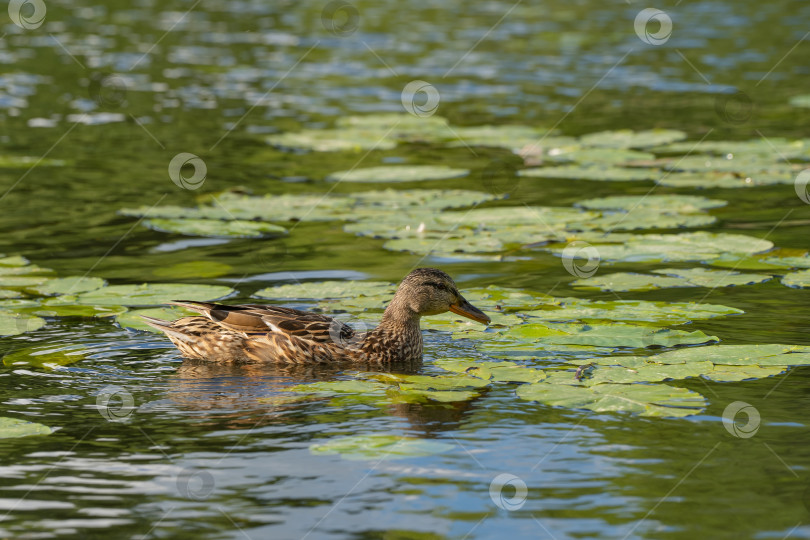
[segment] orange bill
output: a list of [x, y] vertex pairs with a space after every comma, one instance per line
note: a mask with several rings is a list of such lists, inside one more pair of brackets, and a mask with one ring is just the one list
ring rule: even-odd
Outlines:
[[480, 310], [472, 305], [464, 298], [460, 297], [458, 303], [450, 305], [450, 311], [454, 313], [468, 318], [480, 323], [489, 324], [491, 321], [490, 317]]

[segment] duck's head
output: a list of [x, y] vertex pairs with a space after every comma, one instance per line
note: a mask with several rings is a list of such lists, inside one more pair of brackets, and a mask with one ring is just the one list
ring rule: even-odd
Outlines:
[[450, 276], [444, 272], [433, 268], [420, 268], [412, 271], [405, 277], [398, 287], [395, 298], [403, 303], [413, 312], [421, 316], [437, 315], [449, 311], [484, 324], [490, 324], [491, 318], [472, 305], [460, 294], [456, 285]]

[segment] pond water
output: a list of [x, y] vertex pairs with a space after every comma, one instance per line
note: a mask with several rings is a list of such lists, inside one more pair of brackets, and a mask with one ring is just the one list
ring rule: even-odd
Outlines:
[[[182, 297], [193, 283], [233, 287], [228, 302], [257, 301], [255, 293], [270, 286], [328, 280], [397, 281], [415, 266], [438, 266], [452, 275], [464, 292], [491, 286], [598, 301], [637, 300], [722, 304], [745, 312], [671, 327], [715, 336], [724, 344], [806, 344], [810, 313], [808, 289], [785, 286], [774, 268], [760, 284], [609, 291], [579, 287], [562, 249], [576, 237], [538, 219], [491, 234], [538, 235], [481, 257], [421, 248], [385, 249], [385, 239], [342, 229], [357, 217], [345, 209], [337, 220], [260, 217], [288, 230], [258, 238], [215, 238], [168, 233], [120, 210], [146, 207], [148, 219], [168, 206], [220, 208], [234, 193], [313, 195], [315, 203], [382, 189], [462, 189], [500, 198], [484, 207], [569, 207], [586, 199], [619, 195], [697, 195], [727, 203], [698, 213], [703, 224], [679, 230], [642, 226], [633, 233], [732, 233], [772, 242], [785, 257], [805, 254], [810, 210], [792, 179], [810, 157], [806, 147], [782, 161], [780, 140], [808, 137], [807, 63], [810, 4], [796, 0], [669, 2], [644, 15], [638, 2], [552, 1], [427, 2], [151, 1], [11, 1], [0, 35], [0, 252], [51, 270], [43, 276], [99, 276], [111, 284], [176, 283]], [[81, 358], [59, 367], [7, 361], [0, 368], [0, 416], [45, 424], [52, 434], [0, 439], [0, 536], [11, 538], [653, 538], [657, 539], [810, 537], [809, 368], [797, 365], [776, 375], [726, 383], [695, 376], [662, 383], [703, 397], [706, 404], [679, 418], [556, 406], [518, 397], [519, 383], [493, 382], [460, 400], [364, 398], [356, 392], [290, 396], [295, 385], [356, 380], [358, 370], [330, 367], [235, 366], [184, 362], [163, 335], [124, 329], [108, 317], [45, 317], [42, 327], [19, 315], [42, 309], [43, 295], [6, 282], [2, 311], [16, 314], [0, 352], [19, 361], [34, 348], [82, 350]], [[683, 131], [688, 142], [755, 140], [760, 158], [789, 179], [740, 189], [700, 181], [697, 185], [517, 176], [537, 155], [517, 155], [523, 144], [478, 145], [463, 127], [519, 125], [539, 131], [537, 147], [578, 145], [569, 138], [618, 129]], [[385, 112], [423, 121], [399, 144], [373, 144], [336, 152], [293, 150], [268, 144], [268, 139], [306, 130], [334, 130], [337, 121]], [[522, 365], [575, 377], [576, 361], [614, 354], [650, 355], [671, 349], [645, 342], [592, 350], [544, 350], [544, 337], [530, 338], [534, 348], [500, 343], [498, 352]], [[327, 180], [333, 172], [394, 165], [439, 165], [469, 169], [469, 175], [445, 180], [378, 184]], [[424, 375], [438, 376], [446, 358], [488, 359], [479, 343], [438, 325], [425, 333]], [[611, 256], [598, 237], [581, 237], [603, 251], [595, 278], [613, 273], [701, 267], [757, 272], [737, 262], [713, 267], [684, 255], [667, 261]], [[422, 136], [440, 116], [455, 130], [456, 145]], [[371, 450], [330, 451], [344, 437], [364, 437]], [[371, 222], [400, 224], [413, 208], [406, 205]], [[734, 402], [743, 402], [742, 422], [723, 421]], [[319, 305], [339, 312], [352, 297]], [[728, 237], [718, 237], [717, 257], [726, 253]], [[313, 308], [315, 300], [287, 302]], [[596, 162], [604, 171], [607, 151]], [[361, 321], [380, 316], [373, 308]]]

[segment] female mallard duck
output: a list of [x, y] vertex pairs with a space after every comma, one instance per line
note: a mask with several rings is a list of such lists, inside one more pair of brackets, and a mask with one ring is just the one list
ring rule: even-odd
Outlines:
[[358, 332], [339, 321], [324, 315], [277, 306], [249, 304], [229, 306], [211, 303], [180, 301], [171, 303], [197, 311], [202, 315], [182, 318], [172, 322], [143, 316], [148, 324], [164, 332], [187, 358], [226, 362], [258, 362], [303, 363], [350, 361], [388, 363], [421, 361], [423, 349], [420, 321], [421, 316], [437, 315], [449, 311], [485, 324], [491, 319], [464, 298], [449, 275], [437, 269], [421, 268], [411, 272], [404, 278], [383, 315], [379, 326], [368, 332]]

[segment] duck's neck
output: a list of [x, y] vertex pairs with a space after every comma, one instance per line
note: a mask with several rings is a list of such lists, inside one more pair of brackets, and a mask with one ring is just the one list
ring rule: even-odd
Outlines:
[[370, 332], [365, 344], [368, 352], [379, 358], [383, 358], [387, 361], [407, 361], [422, 360], [422, 337], [420, 327], [420, 315], [413, 311], [402, 299], [395, 296], [383, 314], [380, 324]]

